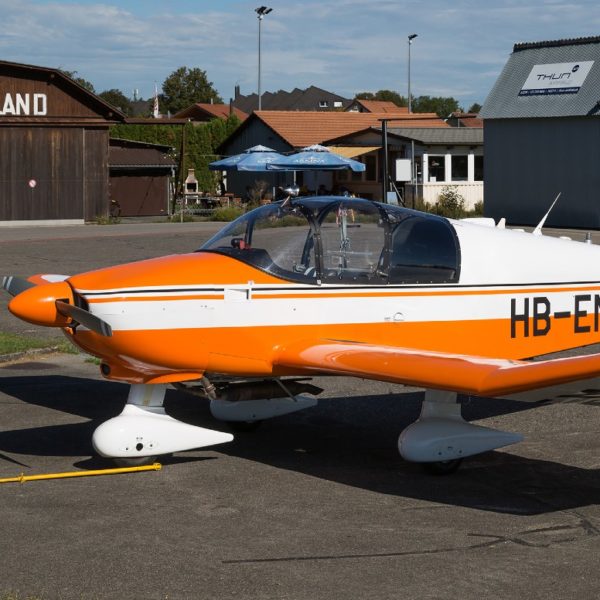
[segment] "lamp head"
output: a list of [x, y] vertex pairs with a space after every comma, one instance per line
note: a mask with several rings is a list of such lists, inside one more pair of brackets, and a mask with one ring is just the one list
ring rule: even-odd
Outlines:
[[259, 19], [262, 19], [265, 15], [270, 13], [273, 9], [266, 6], [261, 6], [257, 8], [256, 7], [255, 11], [257, 14]]
[[418, 34], [413, 33], [408, 36], [408, 40], [410, 44], [414, 38], [418, 37]]

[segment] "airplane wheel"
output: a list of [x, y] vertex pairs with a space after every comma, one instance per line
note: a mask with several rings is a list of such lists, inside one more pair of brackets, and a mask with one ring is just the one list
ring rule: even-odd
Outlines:
[[226, 423], [233, 431], [241, 433], [247, 433], [252, 432], [259, 428], [262, 423], [261, 420], [257, 420], [253, 421], [226, 421]]
[[154, 464], [156, 462], [157, 456], [143, 456], [145, 457], [125, 458], [125, 457], [113, 459], [114, 463], [119, 467], [126, 468], [131, 467], [146, 466]]
[[437, 475], [449, 475], [457, 471], [461, 464], [463, 460], [462, 458], [460, 459], [456, 459], [445, 461], [441, 461], [422, 463], [424, 470], [430, 474]]

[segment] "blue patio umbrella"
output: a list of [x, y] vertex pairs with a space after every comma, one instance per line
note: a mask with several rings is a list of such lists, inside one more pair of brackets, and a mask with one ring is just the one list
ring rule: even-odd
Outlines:
[[217, 161], [212, 162], [208, 165], [210, 170], [225, 171], [229, 170], [236, 171], [267, 171], [269, 165], [276, 161], [285, 158], [281, 154], [267, 147], [261, 145], [257, 145], [239, 154], [227, 157]]
[[361, 172], [366, 170], [365, 164], [342, 156], [334, 153], [329, 148], [319, 145], [313, 145], [305, 148], [294, 154], [280, 158], [268, 164], [267, 170], [292, 170], [296, 171], [317, 170], [337, 170], [350, 169], [356, 172]]

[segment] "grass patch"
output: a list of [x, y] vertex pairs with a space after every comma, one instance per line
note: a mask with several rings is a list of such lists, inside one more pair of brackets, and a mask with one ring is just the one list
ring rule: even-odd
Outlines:
[[92, 223], [99, 225], [112, 225], [121, 223], [120, 217], [108, 216], [97, 216], [93, 219]]
[[60, 352], [73, 353], [78, 353], [77, 349], [65, 339], [57, 338], [38, 338], [8, 333], [0, 333], [0, 355], [13, 354], [35, 349], [53, 348]]

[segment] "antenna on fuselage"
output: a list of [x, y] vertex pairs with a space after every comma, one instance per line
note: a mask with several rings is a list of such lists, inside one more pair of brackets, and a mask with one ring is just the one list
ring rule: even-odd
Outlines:
[[532, 234], [535, 235], [542, 235], [542, 228], [544, 225], [547, 218], [558, 200], [561, 195], [562, 192], [559, 192], [558, 194], [551, 205], [549, 209], [543, 217], [542, 219], [533, 231]]

